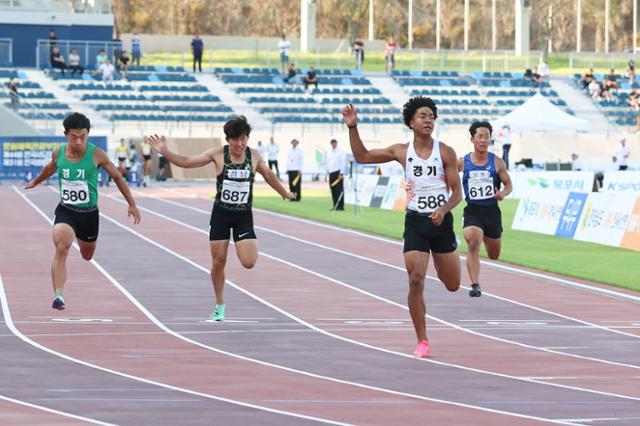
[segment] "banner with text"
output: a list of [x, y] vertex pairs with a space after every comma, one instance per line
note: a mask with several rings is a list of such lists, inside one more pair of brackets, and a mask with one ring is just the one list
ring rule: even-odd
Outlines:
[[626, 171], [608, 171], [604, 173], [604, 179], [603, 186], [600, 191], [603, 192], [616, 192], [635, 193], [640, 194], [640, 172]]
[[593, 172], [578, 171], [526, 171], [524, 172], [510, 172], [511, 179], [513, 184], [513, 191], [510, 198], [521, 199], [527, 196], [534, 190], [560, 190], [584, 193], [592, 193], [595, 176]]

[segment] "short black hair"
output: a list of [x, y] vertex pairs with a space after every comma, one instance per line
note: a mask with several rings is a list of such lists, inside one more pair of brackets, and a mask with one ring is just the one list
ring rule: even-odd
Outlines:
[[73, 129], [85, 129], [90, 130], [90, 120], [84, 115], [80, 113], [75, 112], [70, 114], [64, 119], [63, 124], [65, 131], [66, 132]]
[[487, 128], [491, 136], [493, 128], [490, 123], [486, 121], [477, 121], [472, 123], [469, 129], [469, 134], [470, 132], [471, 137], [474, 137], [478, 128]]
[[417, 96], [412, 98], [411, 98], [404, 104], [403, 109], [404, 124], [408, 127], [411, 128], [410, 122], [418, 109], [424, 107], [428, 107], [433, 112], [434, 116], [434, 121], [437, 117], [437, 108], [435, 103], [432, 99], [428, 97]]
[[330, 143], [336, 143], [337, 145], [338, 142], [335, 138], [333, 139], [332, 140], [331, 138]]
[[249, 136], [251, 131], [251, 127], [247, 121], [246, 117], [242, 115], [238, 115], [230, 118], [224, 125], [223, 129], [225, 134], [227, 138], [237, 138], [245, 134]]

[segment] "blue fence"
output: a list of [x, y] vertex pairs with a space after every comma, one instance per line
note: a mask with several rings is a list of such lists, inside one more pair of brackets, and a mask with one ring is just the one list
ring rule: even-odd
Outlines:
[[[66, 137], [0, 137], [0, 179], [24, 179], [26, 175], [30, 173], [35, 177], [40, 171], [51, 159], [51, 154], [53, 150], [66, 143]], [[100, 137], [90, 137], [88, 141], [106, 151], [107, 147], [107, 138], [102, 136]]]

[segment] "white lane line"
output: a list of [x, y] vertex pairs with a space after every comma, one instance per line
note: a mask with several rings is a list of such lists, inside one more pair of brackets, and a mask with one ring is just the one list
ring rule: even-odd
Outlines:
[[[331, 333], [312, 324], [276, 306], [232, 282], [227, 280], [228, 284], [239, 291], [315, 331], [336, 339], [386, 353], [413, 359], [415, 359], [410, 355], [368, 344]], [[579, 391], [634, 400], [640, 400], [640, 398], [566, 385], [532, 380], [510, 375], [448, 363], [427, 358], [417, 360], [431, 363], [494, 376], [544, 385]], [[116, 220], [102, 214], [106, 219], [134, 235], [206, 273], [211, 273], [208, 269], [161, 244], [141, 234]], [[390, 303], [407, 310], [409, 309], [396, 303], [360, 290], [342, 282], [270, 255], [259, 252], [263, 256], [337, 284], [356, 290], [375, 298]], [[184, 223], [180, 221], [144, 207], [138, 206], [139, 209], [177, 224]], [[187, 224], [183, 225], [200, 233], [208, 235], [206, 231], [195, 228]], [[114, 201], [124, 204], [124, 201], [110, 197]], [[217, 351], [219, 349], [211, 348]]]
[[[427, 317], [439, 322], [463, 331], [490, 339], [520, 346], [531, 349], [535, 349], [556, 354], [610, 364], [638, 369], [640, 369], [640, 366], [612, 361], [575, 354], [547, 349], [480, 333], [427, 314]], [[402, 308], [408, 311], [408, 307], [347, 284], [324, 275], [268, 254], [260, 252], [262, 255], [287, 264], [294, 267], [316, 275], [375, 298]], [[508, 299], [493, 295], [496, 298], [511, 303], [583, 324], [591, 328], [600, 328], [611, 332], [630, 336], [638, 339], [640, 336], [619, 331], [556, 313]], [[283, 234], [276, 231], [268, 230], [268, 231], [293, 240], [299, 240], [308, 244], [318, 246], [325, 249], [334, 251], [384, 266], [399, 270], [406, 272], [406, 270], [391, 264], [364, 257], [359, 255], [307, 241]], [[200, 233], [207, 233], [203, 230], [148, 209], [148, 211]], [[203, 210], [169, 200], [166, 200], [153, 196], [148, 197], [155, 199], [174, 205], [203, 213], [210, 214]], [[108, 195], [110, 199], [121, 203], [125, 203], [118, 198]], [[428, 277], [430, 278], [439, 282], [436, 277]]]
[[[20, 332], [14, 324], [9, 309], [8, 301], [6, 296], [2, 279], [0, 274], [0, 300], [6, 325], [12, 333], [27, 343], [39, 349], [69, 361], [126, 378], [176, 391], [182, 392], [218, 401], [225, 402], [262, 411], [330, 424], [339, 425], [348, 425], [350, 424], [271, 408], [204, 393], [159, 382], [117, 371], [81, 360], [56, 351], [32, 340]], [[174, 332], [166, 327], [161, 323], [123, 287], [94, 259], [89, 262], [97, 269], [139, 309], [153, 322], [164, 331], [180, 339], [199, 346], [203, 346]], [[13, 190], [51, 225], [53, 221], [48, 218], [44, 212], [14, 186]], [[73, 246], [79, 251], [77, 244]]]
[[24, 401], [12, 398], [0, 394], [0, 400], [2, 400], [20, 405], [38, 410], [49, 413], [87, 422], [92, 424], [110, 426], [115, 426], [114, 424], [110, 423], [103, 422], [93, 419], [57, 410], [34, 404]]

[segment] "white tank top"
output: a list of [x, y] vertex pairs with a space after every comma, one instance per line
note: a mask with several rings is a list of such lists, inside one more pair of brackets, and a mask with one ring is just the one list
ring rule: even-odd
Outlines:
[[448, 201], [449, 197], [449, 193], [447, 185], [444, 179], [445, 174], [443, 162], [440, 155], [439, 140], [433, 139], [433, 148], [430, 157], [426, 160], [419, 157], [415, 150], [413, 141], [409, 143], [405, 166], [405, 178], [407, 185], [406, 189], [407, 193], [407, 209], [422, 213], [431, 213]]

